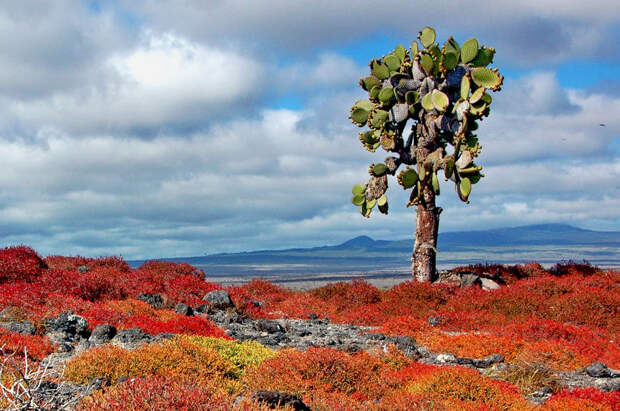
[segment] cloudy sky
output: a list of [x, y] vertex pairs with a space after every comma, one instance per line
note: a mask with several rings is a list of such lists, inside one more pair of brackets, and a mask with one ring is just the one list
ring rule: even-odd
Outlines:
[[480, 0], [472, 7], [456, 6], [460, 2], [395, 0], [346, 2], [336, 0], [186, 1], [130, 0], [124, 1], [22, 0], [0, 2], [0, 246], [28, 244], [44, 255], [123, 255], [126, 259], [200, 255], [218, 252], [333, 244], [364, 234], [380, 239], [410, 238], [414, 230], [414, 210], [405, 208], [406, 193], [391, 179], [389, 216], [377, 214], [366, 220], [350, 202], [352, 185], [366, 180], [368, 163], [384, 159], [385, 153], [367, 153], [358, 142], [358, 128], [347, 119], [349, 107], [365, 93], [356, 84], [368, 70], [368, 60], [388, 53], [398, 44], [409, 45], [419, 30], [428, 25], [436, 28], [441, 44], [451, 35], [461, 42], [471, 37], [497, 49], [495, 64], [506, 77], [502, 92], [494, 94], [493, 110], [478, 131], [483, 150], [480, 161], [487, 177], [474, 187], [470, 206], [460, 202], [447, 184], [438, 200], [443, 209], [440, 232], [555, 222], [602, 230], [620, 230], [620, 8], [616, 0], [514, 0], [507, 2]]

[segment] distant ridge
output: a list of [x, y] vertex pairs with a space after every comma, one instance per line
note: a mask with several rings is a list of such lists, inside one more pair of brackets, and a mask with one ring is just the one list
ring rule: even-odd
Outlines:
[[[603, 247], [607, 249], [604, 253], [614, 255], [620, 260], [620, 232], [593, 231], [564, 224], [554, 224], [550, 223], [483, 230], [439, 233], [438, 244], [440, 254], [448, 252], [461, 252], [473, 250], [479, 251], [483, 248], [538, 246], [561, 247]], [[195, 264], [207, 261], [268, 261], [271, 257], [312, 259], [317, 258], [351, 257], [360, 258], [402, 258], [412, 251], [414, 238], [391, 241], [383, 240], [376, 240], [364, 234], [337, 245], [327, 245], [309, 248], [294, 248], [279, 250], [263, 250], [215, 254], [203, 256], [178, 258], [173, 257], [160, 259], [168, 261], [182, 261]], [[146, 260], [135, 260], [133, 264], [137, 264]]]

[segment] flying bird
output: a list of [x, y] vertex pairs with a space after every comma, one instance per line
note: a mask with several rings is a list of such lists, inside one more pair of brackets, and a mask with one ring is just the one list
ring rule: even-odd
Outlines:
[[600, 123], [599, 126], [604, 127], [606, 127], [606, 124]]

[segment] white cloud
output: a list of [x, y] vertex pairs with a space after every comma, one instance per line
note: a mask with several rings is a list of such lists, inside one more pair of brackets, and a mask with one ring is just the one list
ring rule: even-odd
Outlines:
[[144, 44], [128, 52], [118, 53], [102, 63], [113, 76], [108, 77], [114, 81], [106, 82], [106, 78], [94, 79], [87, 91], [76, 92], [60, 92], [34, 100], [11, 100], [5, 101], [8, 118], [5, 123], [17, 123], [27, 130], [48, 128], [75, 133], [95, 133], [103, 131], [129, 131], [152, 130], [151, 135], [161, 128], [171, 127], [190, 128], [204, 125], [221, 117], [242, 117], [257, 112], [251, 104], [262, 90], [263, 70], [260, 63], [239, 53], [201, 45], [171, 34], [145, 33]]
[[562, 89], [551, 72], [532, 74], [516, 81], [507, 80], [503, 91], [493, 94], [494, 101], [491, 115], [480, 123], [478, 134], [483, 150], [481, 157], [481, 162], [489, 165], [539, 161], [543, 159], [558, 158], [579, 158], [586, 159], [600, 156], [607, 157], [615, 155], [609, 152], [609, 147], [613, 140], [620, 135], [620, 119], [615, 113], [620, 112], [620, 97], [597, 94], [587, 94], [580, 91]]

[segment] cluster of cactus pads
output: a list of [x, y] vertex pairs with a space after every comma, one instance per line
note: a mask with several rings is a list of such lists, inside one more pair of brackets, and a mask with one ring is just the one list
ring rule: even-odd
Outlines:
[[[481, 149], [475, 131], [478, 127], [477, 122], [489, 114], [492, 101], [489, 91], [499, 91], [504, 79], [496, 69], [489, 68], [495, 53], [494, 49], [481, 46], [474, 37], [460, 45], [451, 37], [440, 48], [433, 29], [427, 26], [417, 35], [421, 46], [414, 39], [409, 50], [399, 44], [391, 54], [370, 61], [370, 74], [360, 80], [360, 86], [369, 93], [368, 99], [357, 101], [351, 109], [350, 120], [360, 127], [368, 126], [369, 130], [360, 133], [359, 138], [366, 150], [373, 152], [379, 147], [398, 155], [385, 158], [385, 163], [371, 164], [369, 169], [370, 179], [366, 184], [353, 186], [353, 204], [360, 207], [361, 214], [368, 218], [375, 204], [382, 213], [387, 214], [387, 174], [395, 175], [401, 164], [406, 166], [397, 175], [398, 182], [405, 189], [413, 189], [407, 206], [419, 204], [424, 184], [431, 184], [435, 195], [439, 195], [438, 171], [442, 169], [446, 180], [454, 181], [457, 194], [462, 201], [467, 202], [472, 188], [484, 175], [474, 161]], [[403, 134], [408, 120], [413, 120], [411, 133], [405, 141]], [[429, 132], [433, 142], [423, 141], [418, 124], [425, 126], [427, 141]], [[416, 149], [423, 145], [433, 148], [431, 153]]]

